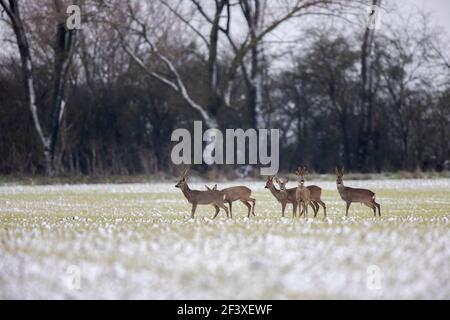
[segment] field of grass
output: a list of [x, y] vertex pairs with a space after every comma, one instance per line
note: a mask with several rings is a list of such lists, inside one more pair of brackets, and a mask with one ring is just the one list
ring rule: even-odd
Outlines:
[[[382, 218], [374, 218], [369, 208], [356, 204], [351, 205], [349, 218], [344, 218], [345, 206], [332, 181], [314, 182], [323, 188], [323, 199], [327, 205], [328, 219], [324, 220], [322, 209], [316, 219], [292, 218], [290, 205], [285, 218], [281, 218], [280, 206], [261, 182], [244, 182], [252, 188], [256, 201], [256, 217], [246, 218], [246, 207], [237, 203], [233, 206], [234, 219], [226, 220], [223, 211], [216, 220], [211, 220], [214, 209], [208, 206], [199, 206], [195, 220], [189, 219], [190, 206], [173, 183], [69, 185], [34, 186], [12, 185], [0, 186], [0, 299], [35, 298], [75, 299], [80, 298], [230, 299], [389, 298], [423, 298], [450, 299], [450, 179], [423, 179], [419, 180], [396, 180], [346, 181], [346, 185], [371, 188], [376, 194], [382, 210]], [[203, 183], [192, 183], [191, 188], [204, 189]], [[232, 185], [224, 182], [219, 187]]]

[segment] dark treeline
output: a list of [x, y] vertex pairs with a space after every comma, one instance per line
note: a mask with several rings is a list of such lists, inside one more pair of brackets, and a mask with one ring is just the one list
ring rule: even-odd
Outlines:
[[[281, 170], [291, 170], [301, 163], [318, 172], [331, 172], [337, 164], [351, 171], [370, 172], [406, 170], [448, 170], [450, 156], [450, 68], [446, 61], [439, 33], [429, 27], [427, 16], [417, 15], [409, 22], [386, 28], [368, 29], [363, 22], [356, 26], [344, 20], [330, 28], [321, 15], [333, 10], [363, 10], [369, 3], [384, 5], [378, 1], [320, 1], [314, 9], [304, 6], [304, 1], [286, 1], [286, 7], [271, 7], [267, 1], [185, 1], [182, 6], [176, 1], [80, 1], [82, 29], [74, 31], [65, 26], [67, 2], [60, 1], [0, 1], [4, 12], [0, 22], [3, 35], [0, 66], [0, 174], [87, 174], [91, 175], [130, 174], [149, 174], [161, 171], [175, 171], [170, 159], [172, 131], [177, 128], [192, 128], [193, 120], [202, 120], [206, 127], [233, 128], [281, 128]], [[299, 28], [295, 45], [280, 45], [269, 37], [286, 23], [300, 21], [308, 10], [320, 11], [307, 24], [308, 28]], [[33, 70], [26, 68], [28, 58]], [[242, 30], [242, 35], [236, 36], [236, 29]]]

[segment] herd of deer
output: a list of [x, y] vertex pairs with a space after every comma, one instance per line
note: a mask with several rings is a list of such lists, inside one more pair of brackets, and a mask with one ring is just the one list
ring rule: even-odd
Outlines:
[[[217, 189], [217, 184], [212, 188], [205, 186], [207, 191], [190, 189], [187, 183], [188, 173], [186, 168], [175, 187], [180, 188], [186, 198], [192, 205], [191, 218], [194, 218], [197, 205], [212, 205], [216, 209], [213, 219], [217, 217], [221, 207], [226, 213], [227, 217], [232, 218], [232, 202], [239, 200], [248, 207], [248, 217], [254, 214], [256, 200], [251, 197], [251, 191], [248, 187], [242, 186], [231, 187], [220, 190]], [[297, 207], [301, 210], [299, 217], [303, 215], [307, 218], [309, 205], [313, 210], [315, 219], [321, 205], [324, 212], [324, 219], [326, 216], [326, 205], [321, 199], [322, 188], [314, 185], [304, 187], [305, 182], [304, 177], [307, 171], [305, 167], [300, 167], [296, 172], [298, 179], [298, 186], [294, 188], [285, 188], [289, 178], [279, 178], [272, 176], [268, 176], [265, 187], [270, 190], [273, 195], [282, 207], [282, 218], [285, 214], [285, 208], [287, 204], [292, 204], [293, 208], [293, 217], [296, 217]], [[343, 169], [336, 168], [336, 177], [337, 188], [341, 198], [346, 202], [346, 216], [348, 216], [348, 211], [351, 203], [361, 203], [371, 208], [376, 216], [376, 209], [378, 209], [378, 215], [381, 217], [380, 206], [375, 200], [375, 193], [367, 189], [353, 188], [344, 186], [343, 179]], [[274, 178], [280, 189], [278, 189], [273, 182]], [[225, 204], [229, 203], [229, 211]]]

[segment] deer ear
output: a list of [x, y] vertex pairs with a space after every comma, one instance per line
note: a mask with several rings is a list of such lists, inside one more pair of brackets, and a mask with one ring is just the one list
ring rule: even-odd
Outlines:
[[212, 191], [211, 190], [206, 184], [205, 187], [208, 191]]
[[288, 183], [289, 180], [290, 179], [286, 177], [285, 179], [285, 183]]
[[217, 190], [217, 184], [215, 184], [213, 188], [213, 190]]

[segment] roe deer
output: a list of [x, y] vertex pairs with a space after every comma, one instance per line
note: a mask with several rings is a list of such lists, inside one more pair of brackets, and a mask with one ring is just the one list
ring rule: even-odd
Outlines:
[[[321, 199], [321, 195], [322, 189], [315, 185], [311, 185], [306, 187], [310, 192], [311, 201], [310, 204], [313, 209], [314, 213], [314, 218], [316, 217], [319, 209], [319, 204], [323, 207], [324, 213], [324, 219], [326, 216], [326, 207], [325, 203]], [[277, 178], [275, 179], [279, 186], [281, 191], [287, 192], [288, 202], [293, 204], [294, 208], [294, 216], [295, 218], [297, 205], [296, 198], [296, 188], [292, 188], [286, 189], [286, 185], [289, 180], [288, 178], [280, 179]]]
[[375, 200], [375, 193], [367, 189], [353, 188], [344, 186], [343, 180], [342, 178], [344, 174], [344, 169], [340, 170], [336, 167], [336, 172], [337, 180], [336, 178], [337, 188], [341, 198], [346, 202], [346, 216], [348, 216], [348, 211], [350, 206], [353, 202], [357, 203], [361, 203], [367, 206], [373, 210], [375, 217], [376, 215], [376, 208], [378, 208], [378, 215], [381, 216], [380, 210], [380, 206]]
[[288, 203], [293, 204], [293, 217], [297, 216], [296, 215], [297, 207], [296, 192], [297, 188], [292, 188], [286, 189], [285, 186], [288, 180], [286, 179], [281, 180], [275, 177], [276, 182], [281, 186], [278, 190], [273, 182], [274, 176], [268, 176], [265, 187], [270, 190], [272, 194], [282, 206], [282, 217], [285, 217], [285, 208]]
[[[232, 202], [239, 200], [248, 208], [248, 216], [249, 218], [251, 213], [254, 217], [255, 215], [254, 211], [256, 200], [251, 197], [251, 191], [248, 187], [242, 186], [234, 186], [236, 187], [231, 187], [219, 190], [225, 194], [225, 198], [224, 202], [226, 202], [229, 204], [230, 214], [231, 219], [232, 217]], [[206, 186], [207, 190], [217, 190], [217, 183], [212, 189]], [[253, 206], [249, 203], [250, 201], [253, 205]]]
[[305, 214], [305, 218], [307, 218], [308, 210], [308, 205], [310, 205], [311, 198], [311, 194], [309, 189], [304, 186], [304, 175], [306, 172], [306, 167], [301, 168], [300, 166], [296, 171], [296, 175], [298, 176], [298, 186], [296, 192], [296, 198], [298, 205], [300, 211], [301, 208], [300, 215], [298, 216], [302, 216], [304, 212]]
[[274, 176], [267, 176], [267, 179], [265, 187], [267, 189], [269, 189], [272, 194], [282, 206], [282, 217], [286, 216], [285, 215], [285, 208], [287, 204], [287, 203], [291, 203], [293, 206], [293, 217], [295, 217], [296, 213], [297, 203], [295, 198], [295, 194], [296, 188], [290, 189], [285, 190], [284, 192], [276, 188], [273, 182]]
[[198, 205], [213, 205], [216, 211], [213, 219], [216, 219], [221, 207], [226, 213], [228, 219], [229, 215], [228, 208], [224, 204], [225, 197], [225, 193], [215, 190], [208, 191], [192, 190], [189, 187], [187, 183], [187, 170], [185, 170], [175, 187], [180, 188], [186, 198], [192, 205], [191, 218], [194, 218], [195, 212]]

